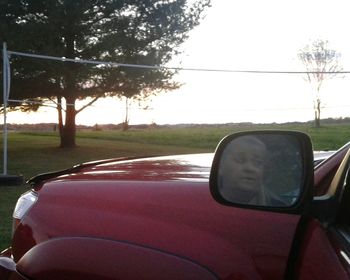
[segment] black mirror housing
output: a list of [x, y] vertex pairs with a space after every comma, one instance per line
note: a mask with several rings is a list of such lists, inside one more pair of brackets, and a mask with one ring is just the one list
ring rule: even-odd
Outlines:
[[249, 131], [232, 134], [223, 138], [217, 147], [211, 169], [209, 182], [211, 194], [215, 200], [221, 204], [245, 208], [285, 213], [301, 213], [310, 205], [313, 195], [313, 151], [311, 141], [308, 135], [295, 131], [287, 131], [270, 130], [266, 131]]

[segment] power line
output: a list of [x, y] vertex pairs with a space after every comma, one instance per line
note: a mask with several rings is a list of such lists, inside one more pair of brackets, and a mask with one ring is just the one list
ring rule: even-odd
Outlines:
[[235, 73], [260, 74], [350, 74], [350, 71], [286, 71], [264, 70], [247, 70], [221, 69], [199, 68], [173, 67], [167, 66], [146, 65], [140, 64], [131, 64], [114, 62], [98, 61], [79, 59], [74, 59], [68, 58], [43, 55], [32, 54], [20, 52], [12, 51], [8, 51], [8, 54], [13, 55], [42, 59], [52, 60], [66, 62], [80, 63], [85, 64], [104, 65], [116, 67], [122, 67], [133, 68], [148, 69], [165, 70], [186, 71], [209, 72]]

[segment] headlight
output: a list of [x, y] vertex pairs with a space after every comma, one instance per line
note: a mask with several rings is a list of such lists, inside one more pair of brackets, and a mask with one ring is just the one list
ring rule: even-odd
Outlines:
[[16, 228], [22, 219], [28, 211], [35, 203], [37, 201], [38, 197], [37, 193], [32, 190], [23, 194], [18, 200], [13, 213], [13, 233]]

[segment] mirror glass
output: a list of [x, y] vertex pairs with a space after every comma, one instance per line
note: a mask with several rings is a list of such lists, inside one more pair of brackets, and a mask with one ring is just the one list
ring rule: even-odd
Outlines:
[[298, 201], [303, 183], [303, 159], [299, 140], [291, 135], [281, 134], [270, 134], [256, 134], [239, 136], [227, 143], [222, 151], [219, 161], [217, 182], [220, 194], [227, 202], [260, 206], [283, 207], [287, 207], [291, 206]]

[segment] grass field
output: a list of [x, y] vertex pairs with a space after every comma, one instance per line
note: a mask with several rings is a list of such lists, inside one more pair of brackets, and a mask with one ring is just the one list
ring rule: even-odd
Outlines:
[[[290, 125], [262, 125], [256, 126], [250, 125], [220, 126], [201, 126], [148, 129], [136, 129], [125, 132], [117, 130], [103, 131], [78, 131], [77, 136], [77, 148], [71, 149], [64, 149], [58, 148], [59, 140], [57, 133], [51, 132], [10, 132], [8, 142], [8, 173], [14, 175], [21, 174], [27, 179], [39, 173], [47, 172], [59, 169], [67, 168], [78, 163], [100, 159], [129, 156], [139, 156], [213, 152], [220, 139], [226, 135], [237, 131], [257, 129], [277, 129], [302, 131], [309, 134], [314, 144], [314, 150], [335, 150], [350, 140], [350, 124], [334, 125], [329, 125], [316, 129], [307, 124]], [[12, 222], [11, 217], [14, 206], [19, 195], [29, 188], [25, 186], [0, 186], [0, 249], [7, 247], [10, 243]], [[0, 143], [2, 148], [2, 139]], [[2, 162], [0, 168], [2, 169]]]

